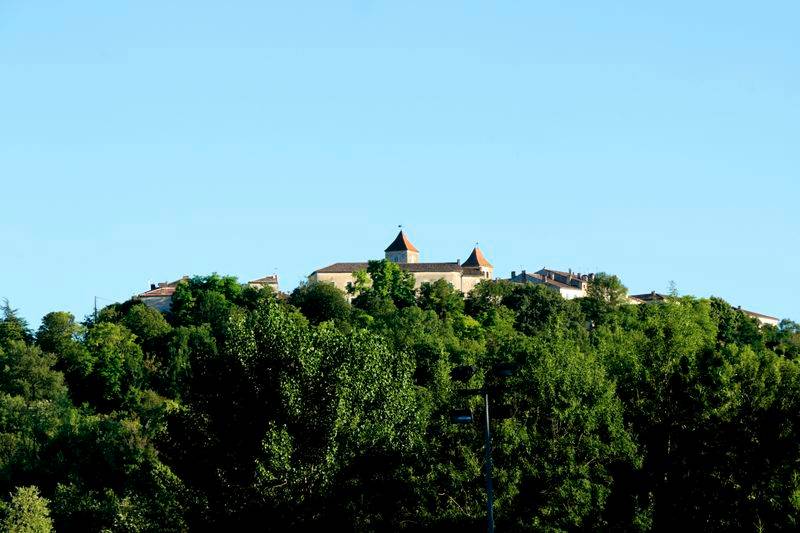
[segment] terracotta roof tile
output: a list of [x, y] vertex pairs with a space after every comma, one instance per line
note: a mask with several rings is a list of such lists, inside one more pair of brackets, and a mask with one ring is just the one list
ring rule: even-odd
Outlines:
[[161, 297], [172, 296], [176, 290], [176, 286], [166, 285], [167, 286], [158, 287], [137, 295], [136, 298]]
[[189, 276], [183, 276], [181, 279], [170, 282], [163, 282], [159, 283], [154, 288], [151, 284], [151, 290], [146, 291], [136, 296], [136, 298], [147, 297], [159, 297], [170, 296], [174, 293], [177, 286], [181, 281], [189, 280]]
[[420, 252], [414, 246], [408, 239], [404, 232], [401, 230], [398, 234], [394, 241], [385, 249], [385, 252], [401, 251], [405, 251]]
[[477, 247], [475, 247], [466, 261], [464, 262], [462, 266], [467, 267], [478, 267], [476, 266], [490, 267], [491, 269], [492, 265], [486, 259], [481, 250]]

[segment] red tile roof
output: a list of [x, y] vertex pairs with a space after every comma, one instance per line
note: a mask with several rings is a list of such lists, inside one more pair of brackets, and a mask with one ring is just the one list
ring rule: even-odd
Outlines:
[[137, 295], [136, 299], [137, 298], [160, 297], [172, 296], [176, 290], [176, 286], [165, 285], [167, 286], [158, 287]]
[[401, 230], [395, 239], [385, 250], [385, 252], [402, 251], [407, 251], [420, 252], [414, 246], [408, 239], [404, 232]]
[[466, 261], [464, 262], [462, 266], [467, 267], [475, 267], [479, 266], [488, 267], [492, 267], [479, 248], [475, 247]]
[[177, 286], [181, 281], [188, 280], [189, 276], [183, 276], [181, 279], [170, 282], [166, 282], [158, 283], [157, 287], [151, 289], [136, 296], [136, 298], [149, 297], [157, 297], [172, 296]]

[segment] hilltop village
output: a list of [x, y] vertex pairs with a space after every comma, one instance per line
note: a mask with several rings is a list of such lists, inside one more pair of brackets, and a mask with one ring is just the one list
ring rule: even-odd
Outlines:
[[[494, 268], [477, 245], [472, 249], [466, 261], [444, 262], [420, 262], [420, 252], [411, 242], [402, 229], [384, 251], [385, 259], [395, 263], [404, 270], [413, 274], [417, 290], [423, 284], [443, 279], [466, 295], [480, 282], [494, 280]], [[590, 283], [594, 280], [595, 273], [576, 273], [571, 270], [563, 271], [543, 268], [532, 273], [523, 270], [519, 272], [512, 271], [506, 281], [523, 284], [540, 284], [568, 299], [585, 297]], [[330, 283], [345, 292], [349, 283], [353, 282], [356, 273], [367, 269], [368, 261], [358, 262], [339, 262], [314, 270], [308, 277], [308, 283]], [[180, 280], [152, 284], [149, 290], [133, 297], [162, 312], [170, 309], [172, 297]], [[628, 302], [635, 305], [654, 303], [666, 300], [668, 296], [653, 291], [649, 293], [628, 296]], [[268, 288], [279, 293], [278, 275], [271, 275], [248, 281], [247, 285], [259, 288]], [[761, 325], [779, 325], [779, 318], [739, 308], [745, 314], [758, 320]]]

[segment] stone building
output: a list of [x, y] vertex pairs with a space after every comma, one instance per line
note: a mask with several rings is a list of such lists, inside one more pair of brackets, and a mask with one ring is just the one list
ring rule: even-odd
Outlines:
[[142, 302], [146, 305], [161, 312], [167, 312], [171, 310], [172, 297], [179, 282], [183, 280], [187, 280], [189, 276], [184, 276], [182, 279], [171, 282], [164, 282], [150, 285], [150, 290], [136, 295], [134, 298]]
[[[134, 296], [133, 298], [140, 301], [146, 305], [161, 312], [167, 312], [171, 310], [172, 299], [177, 286], [181, 281], [188, 280], [190, 276], [184, 276], [180, 279], [172, 282], [163, 282], [151, 285], [149, 290]], [[247, 285], [256, 288], [263, 288], [268, 287], [277, 293], [278, 291], [278, 279], [277, 275], [272, 275], [249, 281]]]
[[249, 281], [247, 284], [251, 287], [258, 288], [271, 288], [275, 293], [279, 292], [278, 279], [278, 275], [271, 275]]
[[757, 320], [761, 326], [767, 325], [776, 327], [780, 324], [781, 320], [779, 318], [763, 314], [756, 312], [743, 309], [740, 306], [736, 308], [746, 315]]
[[[459, 261], [451, 262], [433, 262], [427, 263], [419, 262], [420, 252], [410, 241], [402, 229], [397, 236], [385, 250], [385, 259], [396, 263], [404, 270], [413, 274], [416, 288], [425, 282], [432, 282], [443, 279], [465, 294], [472, 290], [481, 280], [492, 279], [493, 267], [485, 257], [477, 245], [463, 264]], [[358, 271], [367, 269], [368, 262], [357, 262], [335, 263], [312, 272], [308, 277], [309, 282], [324, 282], [331, 283], [341, 290], [346, 290], [347, 284], [354, 281], [353, 274]]]
[[544, 268], [532, 274], [528, 273], [523, 269], [519, 275], [514, 271], [511, 272], [510, 281], [516, 283], [528, 283], [541, 284], [551, 290], [558, 293], [565, 299], [571, 299], [585, 297], [588, 285], [594, 278], [594, 274], [587, 274], [573, 273], [572, 271], [566, 272]]

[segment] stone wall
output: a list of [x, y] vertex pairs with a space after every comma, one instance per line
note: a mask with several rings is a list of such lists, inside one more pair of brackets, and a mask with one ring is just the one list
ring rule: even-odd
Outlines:
[[341, 290], [346, 292], [347, 283], [352, 283], [354, 280], [352, 273], [321, 273], [315, 272], [308, 278], [310, 282], [324, 282], [331, 283]]

